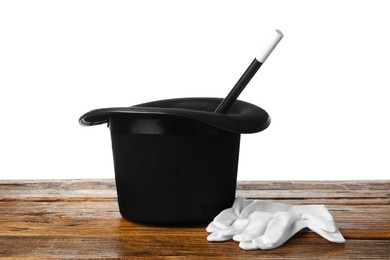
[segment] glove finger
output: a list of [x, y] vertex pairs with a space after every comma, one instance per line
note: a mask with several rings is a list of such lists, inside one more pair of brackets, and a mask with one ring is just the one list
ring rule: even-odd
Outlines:
[[256, 246], [257, 245], [251, 242], [253, 241], [242, 241], [239, 243], [239, 247], [242, 249], [247, 250], [256, 250], [260, 248]]
[[216, 226], [221, 229], [225, 228], [231, 225], [237, 219], [240, 212], [244, 206], [245, 203], [243, 198], [239, 197], [237, 197], [234, 202], [232, 207], [224, 210], [215, 217], [213, 221], [215, 226]]
[[231, 239], [232, 238], [228, 236], [224, 236], [220, 235], [218, 231], [211, 233], [207, 238], [208, 241], [213, 242], [219, 242], [226, 241]]
[[233, 224], [233, 222], [237, 219], [237, 215], [234, 212], [233, 208], [229, 208], [222, 211], [222, 212], [215, 217], [212, 223], [217, 227], [221, 229], [225, 228]]
[[342, 235], [340, 231], [337, 228], [335, 232], [328, 232], [322, 229], [317, 226], [306, 220], [305, 219], [306, 225], [307, 227], [319, 235], [331, 242], [338, 243], [345, 243], [346, 240], [345, 239]]
[[226, 228], [219, 231], [218, 232], [224, 236], [229, 236], [233, 237], [233, 236], [242, 232], [242, 230], [244, 230], [250, 222], [250, 220], [248, 219], [237, 219], [233, 224], [232, 226]]
[[293, 207], [292, 211], [297, 213], [302, 214], [302, 219], [306, 220], [310, 220], [311, 223], [316, 225], [326, 231], [331, 232], [335, 232], [337, 229], [334, 220], [332, 216], [328, 210], [324, 205], [299, 205]]
[[238, 242], [245, 241], [249, 241], [263, 235], [267, 227], [268, 223], [272, 218], [273, 220], [273, 214], [266, 212], [255, 211], [250, 214], [249, 218], [250, 222], [248, 225], [241, 233], [234, 236], [233, 239], [234, 240]]
[[240, 233], [249, 223], [249, 219], [237, 219], [234, 223], [234, 224], [230, 226], [223, 229], [218, 229], [208, 236], [207, 240], [210, 241], [224, 241], [232, 239], [233, 236]]
[[206, 231], [209, 233], [215, 232], [216, 231], [220, 229], [216, 226], [215, 226], [214, 222], [212, 222], [206, 227]]
[[252, 240], [253, 243], [257, 245], [260, 249], [267, 250], [276, 248], [282, 245], [299, 231], [306, 227], [305, 223], [304, 222], [300, 220], [296, 220], [296, 221], [292, 223], [286, 228], [281, 228], [283, 235], [280, 236], [279, 239], [275, 240], [276, 239], [270, 237], [271, 233], [267, 231], [264, 235]]
[[301, 218], [298, 214], [290, 212], [279, 212], [275, 214], [273, 219], [269, 222], [266, 230], [264, 235], [262, 237], [262, 241], [266, 244], [273, 245], [277, 243], [282, 240], [287, 234], [291, 233], [291, 227], [293, 223], [294, 223]]
[[320, 217], [315, 215], [307, 214], [303, 214], [302, 217], [303, 221], [304, 220], [310, 221], [312, 225], [316, 225], [317, 226], [325, 231], [330, 232], [336, 232], [337, 228], [335, 223], [332, 219], [332, 221], [327, 221]]

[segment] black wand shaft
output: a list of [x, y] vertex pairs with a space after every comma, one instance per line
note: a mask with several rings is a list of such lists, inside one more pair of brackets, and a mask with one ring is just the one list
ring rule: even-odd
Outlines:
[[226, 113], [234, 102], [256, 73], [261, 66], [263, 64], [260, 62], [255, 58], [241, 77], [223, 101], [222, 101], [214, 112], [215, 113]]
[[270, 38], [268, 42], [266, 42], [265, 47], [261, 50], [241, 77], [236, 84], [223, 101], [222, 101], [214, 112], [215, 113], [220, 113], [222, 114], [227, 112], [240, 94], [256, 73], [261, 66], [265, 61], [276, 46], [283, 37], [283, 33], [279, 30], [275, 30], [275, 34]]

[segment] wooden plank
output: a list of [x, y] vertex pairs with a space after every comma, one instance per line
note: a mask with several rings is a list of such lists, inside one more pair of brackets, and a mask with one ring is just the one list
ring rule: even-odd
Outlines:
[[111, 200], [116, 198], [115, 181], [111, 179], [106, 179], [104, 180], [48, 180], [40, 181], [36, 180], [18, 181], [0, 181], [1, 188], [0, 191], [0, 201], [13, 201], [23, 199], [21, 200], [40, 201], [57, 201], [70, 200], [74, 201], [91, 200]]
[[236, 242], [232, 241], [220, 243], [212, 243], [205, 241], [204, 237], [191, 235], [185, 239], [181, 237], [168, 237], [164, 234], [145, 234], [141, 236], [127, 235], [115, 235], [103, 237], [85, 236], [40, 236], [36, 237], [20, 236], [0, 236], [0, 257], [37, 258], [59, 257], [74, 258], [134, 258], [138, 257], [151, 258], [168, 258], [187, 257], [201, 259], [207, 258], [216, 259], [318, 259], [326, 258], [331, 259], [388, 259], [389, 253], [389, 241], [379, 240], [352, 240], [345, 244], [334, 244], [319, 238], [307, 238], [303, 235], [289, 241], [281, 247], [273, 250], [244, 251], [239, 248]]
[[280, 248], [267, 251], [245, 251], [240, 249], [236, 242], [212, 243], [206, 241], [207, 233], [204, 226], [175, 228], [144, 225], [127, 221], [121, 217], [118, 210], [114, 180], [55, 180], [0, 181], [0, 257], [21, 258], [48, 258], [52, 257], [83, 258], [132, 258], [136, 257], [157, 258], [181, 258], [186, 257], [202, 259], [206, 258], [219, 259], [317, 259], [321, 258], [334, 259], [390, 259], [390, 216], [389, 195], [390, 181], [298, 182], [294, 181], [274, 182], [238, 182], [237, 195], [277, 201], [295, 205], [302, 204], [325, 204], [334, 217], [341, 231], [347, 239], [347, 244], [335, 244], [329, 242], [312, 232], [300, 232]]
[[[368, 206], [385, 205], [389, 205], [389, 202], [387, 198], [268, 198], [260, 198], [265, 199], [269, 201], [281, 202], [292, 205], [300, 205], [304, 204], [306, 205], [313, 204], [336, 205], [359, 205], [363, 206], [364, 205]], [[258, 199], [257, 197], [253, 199]]]
[[353, 190], [295, 190], [292, 189], [288, 190], [237, 190], [237, 196], [241, 196], [247, 198], [302, 198], [302, 199], [309, 198], [354, 198], [358, 199], [365, 198], [383, 198], [387, 200], [387, 204], [389, 201], [390, 193], [389, 191], [375, 190], [371, 190], [363, 191], [360, 193]]
[[[237, 185], [238, 189], [258, 189], [267, 190], [269, 189], [274, 190], [299, 189], [303, 190], [307, 189], [311, 190], [315, 188], [319, 190], [389, 190], [390, 186], [390, 180], [347, 180], [345, 181], [239, 181]], [[40, 188], [52, 188], [81, 189], [96, 189], [98, 188], [110, 190], [115, 187], [115, 183], [114, 179], [51, 179], [47, 180], [0, 180], [0, 183], [4, 189], [23, 189], [28, 190], [39, 187]]]
[[[27, 201], [11, 202], [0, 202], [0, 234], [10, 235], [19, 233], [14, 231], [19, 231], [26, 235], [43, 235], [47, 233], [58, 235], [62, 234], [71, 236], [73, 234], [87, 235], [96, 232], [105, 234], [107, 230], [112, 230], [121, 225], [121, 231], [128, 232], [135, 232], [139, 230], [138, 226], [129, 225], [130, 222], [122, 221], [116, 201], [88, 202], [31, 202]], [[390, 239], [390, 215], [388, 206], [356, 206], [330, 205], [328, 208], [342, 232], [346, 238]], [[151, 227], [147, 228], [153, 232], [175, 232], [174, 230], [166, 229], [158, 229]], [[79, 228], [75, 234], [75, 227]]]
[[380, 190], [389, 192], [390, 188], [390, 180], [351, 180], [349, 181], [242, 181], [238, 182], [237, 188], [240, 190], [287, 190], [291, 189], [296, 190], [313, 190], [314, 188], [317, 190], [355, 190], [353, 191], [361, 190], [365, 191], [370, 190]]
[[[305, 182], [293, 181], [282, 181], [278, 182], [272, 181], [264, 182], [239, 182], [237, 186], [237, 196], [249, 198], [259, 198], [272, 199], [287, 198], [291, 199], [296, 198], [353, 198], [362, 199], [369, 198], [374, 199], [381, 198], [385, 198], [384, 202], [390, 205], [390, 181], [326, 181], [322, 182], [314, 181]], [[116, 197], [115, 184], [114, 180], [110, 179], [104, 180], [49, 180], [41, 181], [37, 180], [19, 181], [0, 181], [1, 188], [0, 193], [0, 200], [17, 200], [20, 198], [33, 201], [57, 201], [66, 199], [79, 200], [109, 200]], [[28, 190], [29, 196], [25, 195]]]

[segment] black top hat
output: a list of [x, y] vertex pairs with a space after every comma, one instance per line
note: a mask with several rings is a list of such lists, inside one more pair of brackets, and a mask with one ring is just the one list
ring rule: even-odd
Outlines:
[[83, 125], [94, 125], [108, 123], [111, 131], [116, 183], [120, 212], [126, 219], [147, 223], [176, 225], [181, 224], [206, 223], [222, 210], [230, 206], [233, 202], [235, 194], [240, 138], [240, 133], [253, 133], [266, 129], [270, 123], [270, 119], [267, 113], [262, 109], [249, 103], [237, 100], [227, 112], [223, 114], [214, 112], [223, 99], [217, 98], [181, 98], [151, 102], [129, 107], [104, 108], [91, 111], [83, 115], [78, 121]]
[[129, 107], [119, 107], [96, 109], [89, 112], [80, 117], [79, 121], [81, 125], [89, 126], [107, 123], [110, 116], [126, 115], [129, 118], [133, 117], [135, 118], [143, 115], [157, 118], [167, 116], [172, 116], [191, 119], [213, 126], [217, 128], [237, 133], [253, 133], [261, 131], [267, 128], [270, 123], [270, 118], [267, 112], [261, 108], [249, 103], [243, 101], [237, 100], [232, 106], [226, 114], [213, 113], [222, 100], [221, 98], [179, 98], [173, 99], [163, 100], [145, 103]]

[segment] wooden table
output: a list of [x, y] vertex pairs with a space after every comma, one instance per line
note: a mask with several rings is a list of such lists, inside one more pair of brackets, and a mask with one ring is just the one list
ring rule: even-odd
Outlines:
[[262, 182], [242, 182], [238, 184], [237, 195], [249, 198], [260, 198], [292, 204], [325, 204], [332, 214], [342, 233], [347, 240], [346, 244], [337, 244], [331, 243], [311, 232], [300, 232], [280, 248], [267, 251], [242, 251], [236, 242], [232, 241], [217, 243], [208, 242], [206, 238], [208, 234], [204, 226], [183, 228], [150, 226], [130, 222], [122, 218], [118, 211], [114, 180], [59, 180], [27, 181], [0, 181], [0, 257], [23, 258], [133, 258], [137, 257], [156, 258], [180, 258], [261, 259], [390, 259], [390, 181], [344, 181], [332, 182], [328, 181], [314, 182], [289, 181], [279, 182], [266, 181]]

